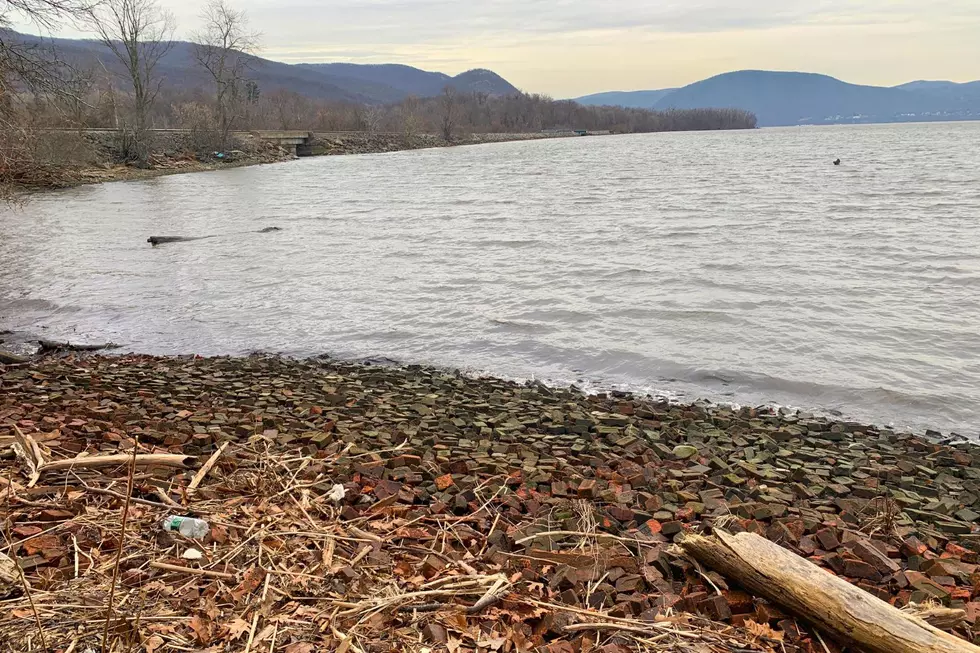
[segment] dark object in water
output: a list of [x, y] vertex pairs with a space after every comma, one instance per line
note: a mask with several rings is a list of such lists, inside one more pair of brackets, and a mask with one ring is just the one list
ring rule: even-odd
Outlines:
[[841, 164], [841, 160], [842, 159], [838, 158], [834, 161], [834, 165], [836, 166], [840, 166]]
[[212, 236], [198, 237], [189, 237], [167, 236], [152, 236], [146, 240], [153, 246], [161, 244], [167, 243], [191, 241], [198, 240], [211, 237]]
[[[162, 236], [152, 236], [146, 240], [153, 246], [167, 243], [182, 242], [212, 238], [216, 235], [208, 235], [210, 236], [196, 237]], [[282, 231], [281, 228], [273, 226], [250, 232], [238, 232], [241, 233], [265, 233]]]

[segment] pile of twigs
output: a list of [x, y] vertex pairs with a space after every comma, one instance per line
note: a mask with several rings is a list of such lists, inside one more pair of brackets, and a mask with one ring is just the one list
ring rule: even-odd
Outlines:
[[[423, 507], [358, 505], [357, 477], [338, 490], [339, 469], [382, 459], [382, 453], [354, 455], [339, 443], [313, 455], [298, 449], [279, 449], [271, 439], [256, 435], [243, 443], [227, 443], [198, 461], [159, 452], [126, 438], [115, 444], [119, 453], [70, 456], [77, 447], [50, 434], [19, 432], [0, 441], [15, 457], [4, 459], [0, 484], [5, 512], [3, 553], [24, 570], [0, 592], [0, 646], [9, 651], [228, 651], [298, 653], [317, 651], [515, 651], [519, 650], [688, 651], [770, 650], [763, 638], [691, 615], [665, 613], [646, 620], [563, 603], [560, 592], [533, 570], [533, 554], [491, 545], [492, 533], [514, 533], [520, 527], [501, 516], [507, 491], [478, 491], [479, 509], [463, 515], [435, 514]], [[575, 554], [598, 559], [615, 546], [618, 553], [642, 557], [645, 547], [600, 537], [587, 506], [578, 505], [582, 533], [573, 536]], [[166, 515], [196, 516], [209, 522], [210, 534], [197, 541], [161, 529]]]

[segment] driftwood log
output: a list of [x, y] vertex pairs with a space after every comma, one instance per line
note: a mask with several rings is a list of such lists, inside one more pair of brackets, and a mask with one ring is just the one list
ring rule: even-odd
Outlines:
[[99, 351], [117, 348], [119, 346], [112, 343], [94, 345], [74, 344], [67, 342], [62, 343], [48, 340], [39, 340], [40, 352], [65, 351], [74, 351], [78, 352]]
[[10, 353], [0, 349], [0, 364], [8, 365], [26, 363], [27, 359]]
[[39, 475], [50, 472], [69, 470], [96, 469], [108, 467], [114, 467], [131, 463], [138, 467], [146, 467], [159, 466], [179, 468], [189, 468], [196, 462], [196, 457], [180, 454], [139, 454], [135, 456], [128, 454], [112, 454], [114, 455], [81, 457], [45, 462], [37, 467], [37, 471]]
[[855, 644], [868, 653], [980, 653], [980, 648], [962, 639], [938, 629], [921, 619], [898, 609], [757, 534], [745, 533], [733, 535], [717, 530], [712, 538], [689, 534], [679, 543], [683, 550], [699, 562], [749, 590], [784, 608], [844, 643]]

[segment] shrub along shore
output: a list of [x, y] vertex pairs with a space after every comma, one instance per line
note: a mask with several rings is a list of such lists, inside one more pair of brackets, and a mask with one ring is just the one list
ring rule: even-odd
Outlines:
[[[147, 165], [140, 167], [129, 164], [119, 150], [118, 135], [107, 131], [80, 132], [70, 131], [51, 134], [46, 147], [58, 153], [59, 163], [42, 165], [37, 174], [25, 176], [7, 189], [19, 192], [57, 189], [104, 182], [140, 180], [175, 174], [208, 171], [296, 160], [296, 156], [279, 147], [248, 134], [234, 134], [227, 151], [218, 152], [213, 144], [202, 145], [200, 138], [191, 133], [159, 133], [155, 135]], [[334, 155], [370, 154], [433, 148], [570, 137], [577, 136], [569, 132], [539, 133], [486, 134], [478, 133], [459, 137], [450, 142], [439, 136], [428, 134], [314, 133], [313, 156]]]
[[[382, 367], [320, 359], [157, 357], [54, 354], [0, 367], [0, 486], [5, 544], [0, 549], [0, 644], [11, 650], [104, 650], [318, 651], [714, 651], [840, 652], [847, 644], [832, 623], [784, 603], [702, 562], [684, 545], [696, 535], [755, 534], [896, 608], [918, 613], [968, 647], [980, 612], [980, 448], [963, 438], [929, 438], [801, 413], [707, 404], [672, 405], [623, 393], [597, 395], [421, 367]], [[195, 541], [160, 528], [170, 514], [200, 517], [210, 525], [209, 535]]]

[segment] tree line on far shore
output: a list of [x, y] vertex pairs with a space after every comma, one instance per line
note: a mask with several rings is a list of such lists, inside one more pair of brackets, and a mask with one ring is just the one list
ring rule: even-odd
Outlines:
[[[385, 106], [313, 99], [284, 89], [262, 88], [249, 76], [258, 60], [259, 35], [251, 30], [246, 13], [229, 5], [230, 0], [207, 0], [202, 9], [200, 27], [191, 35], [191, 54], [208, 86], [189, 90], [167, 84], [160, 64], [175, 45], [176, 26], [173, 16], [155, 0], [0, 0], [0, 186], [13, 184], [42, 185], [51, 169], [39, 131], [57, 127], [77, 129], [106, 128], [118, 130], [121, 159], [140, 167], [149, 164], [151, 128], [189, 129], [203, 151], [228, 147], [232, 130], [291, 129], [326, 132], [351, 131], [396, 133], [408, 136], [434, 132], [450, 142], [466, 133], [510, 133], [549, 130], [606, 130], [619, 133], [755, 128], [755, 115], [736, 109], [711, 109], [656, 111], [607, 106], [593, 107], [522, 92], [505, 96], [460, 91], [448, 85], [438, 97], [411, 97]], [[65, 19], [88, 26], [105, 48], [97, 67], [64, 60], [56, 54], [23, 44], [8, 29], [14, 12], [50, 29]]]

